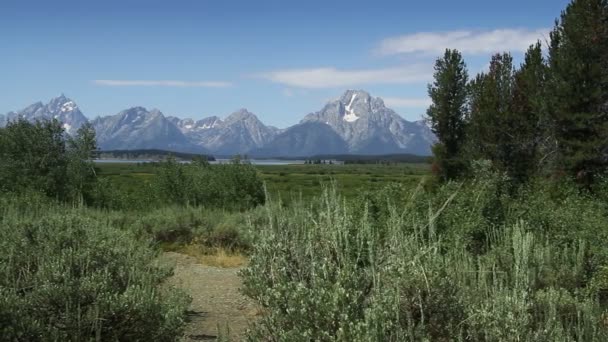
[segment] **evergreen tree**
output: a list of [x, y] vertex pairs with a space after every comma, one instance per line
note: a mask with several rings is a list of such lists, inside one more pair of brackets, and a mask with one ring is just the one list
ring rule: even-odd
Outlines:
[[608, 0], [575, 0], [570, 3], [557, 22], [552, 34], [549, 55], [551, 74], [550, 82], [551, 88], [551, 106], [550, 111], [555, 127], [554, 131], [558, 146], [561, 169], [571, 175], [575, 176], [582, 182], [588, 185], [592, 182], [593, 176], [605, 167], [606, 141], [608, 122]]
[[513, 132], [515, 123], [512, 119], [511, 109], [514, 90], [514, 72], [512, 56], [507, 53], [494, 55], [491, 60], [489, 73], [478, 75], [470, 85], [470, 108], [469, 145], [475, 153], [471, 154], [478, 158], [490, 160], [496, 168], [506, 171], [514, 156], [515, 146], [518, 142]]
[[440, 177], [445, 180], [453, 179], [461, 175], [464, 169], [460, 153], [464, 142], [467, 93], [468, 72], [461, 53], [456, 50], [447, 49], [442, 58], [437, 59], [435, 66], [434, 82], [427, 87], [432, 103], [427, 111], [427, 115], [430, 121], [432, 130], [438, 138], [438, 143], [433, 146], [433, 152], [439, 169]]
[[465, 148], [469, 160], [482, 159], [490, 153], [486, 145], [478, 143], [484, 140], [488, 140], [483, 133], [485, 133], [482, 129], [490, 124], [485, 122], [486, 120], [491, 119], [482, 114], [485, 107], [487, 107], [484, 87], [487, 75], [484, 73], [479, 73], [468, 84], [468, 107], [467, 128]]
[[507, 163], [507, 172], [515, 179], [521, 182], [526, 180], [537, 171], [539, 164], [546, 164], [553, 151], [551, 142], [553, 141], [550, 131], [550, 123], [547, 116], [547, 94], [546, 90], [547, 68], [543, 55], [541, 43], [539, 42], [529, 48], [525, 56], [524, 61], [519, 70], [515, 73], [512, 103], [508, 116], [511, 141], [513, 148], [511, 160]]

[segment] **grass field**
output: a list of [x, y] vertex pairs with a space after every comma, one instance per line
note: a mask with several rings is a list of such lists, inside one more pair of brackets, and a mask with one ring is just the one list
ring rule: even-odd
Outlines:
[[290, 165], [268, 166], [258, 166], [271, 196], [279, 194], [283, 200], [288, 200], [293, 196], [300, 196], [307, 198], [320, 194], [324, 184], [335, 181], [339, 192], [346, 197], [351, 197], [362, 191], [381, 188], [389, 183], [403, 183], [415, 185], [428, 173], [428, 166], [423, 164], [396, 164], [394, 165]]
[[[324, 185], [335, 181], [338, 189], [343, 196], [350, 197], [354, 196], [362, 191], [378, 189], [390, 183], [400, 183], [415, 186], [429, 173], [429, 164], [360, 165], [356, 164], [342, 165], [312, 165], [295, 164], [291, 165], [260, 165], [256, 166], [266, 184], [270, 196], [279, 196], [287, 202], [295, 196], [300, 196], [308, 198], [319, 194]], [[129, 189], [144, 185], [148, 181], [155, 175], [156, 169], [155, 164], [145, 163], [97, 163], [98, 175], [110, 178], [113, 185]]]

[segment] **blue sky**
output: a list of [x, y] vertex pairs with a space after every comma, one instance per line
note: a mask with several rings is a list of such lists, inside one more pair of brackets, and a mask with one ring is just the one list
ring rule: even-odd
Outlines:
[[318, 110], [330, 99], [337, 97], [347, 89], [365, 89], [373, 95], [385, 98], [386, 103], [407, 119], [419, 119], [427, 107], [426, 85], [431, 79], [434, 60], [447, 47], [463, 50], [471, 74], [484, 70], [493, 51], [511, 50], [517, 60], [525, 48], [536, 39], [547, 39], [547, 31], [567, 4], [568, 0], [485, 1], [481, 0], [371, 1], [289, 0], [159, 1], [149, 0], [61, 1], [1, 0], [0, 5], [0, 113], [20, 109], [36, 101], [46, 101], [63, 93], [75, 100], [87, 117], [112, 114], [136, 105], [160, 109], [164, 114], [197, 119], [212, 115], [223, 117], [244, 106], [267, 123], [282, 127], [294, 124], [306, 114]]

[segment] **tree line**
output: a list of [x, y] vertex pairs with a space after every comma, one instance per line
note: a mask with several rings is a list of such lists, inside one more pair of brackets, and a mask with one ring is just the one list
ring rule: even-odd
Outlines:
[[41, 120], [33, 122], [21, 119], [8, 123], [6, 127], [0, 128], [0, 196], [10, 197], [24, 193], [38, 193], [62, 202], [78, 203], [93, 207], [113, 209], [148, 209], [173, 205], [184, 206], [201, 206], [236, 210], [250, 208], [264, 203], [265, 199], [264, 185], [255, 167], [238, 156], [232, 159], [230, 163], [219, 165], [210, 165], [206, 156], [190, 155], [192, 162], [188, 164], [179, 163], [171, 154], [163, 161], [152, 164], [155, 176], [142, 183], [134, 190], [119, 186], [107, 177], [99, 177], [94, 159], [98, 154], [95, 131], [91, 124], [85, 124], [72, 136], [67, 134], [58, 120]]
[[515, 66], [510, 52], [498, 53], [492, 56], [488, 71], [470, 78], [462, 53], [449, 48], [435, 63], [434, 81], [427, 87], [432, 103], [426, 113], [438, 141], [433, 147], [434, 171], [444, 181], [467, 177], [476, 161], [483, 160], [490, 161], [493, 168], [508, 175], [514, 183], [520, 184], [537, 175], [568, 176], [589, 187], [605, 170], [608, 160], [607, 140], [608, 134], [608, 0], [573, 0], [556, 21], [546, 46], [539, 41], [529, 47], [520, 66]]
[[56, 120], [46, 120], [31, 122], [21, 119], [16, 121], [8, 123], [6, 127], [0, 129], [0, 193], [19, 193], [27, 191], [34, 191], [62, 201], [75, 201], [91, 195], [96, 181], [96, 174], [93, 162], [94, 153], [97, 149], [95, 132], [91, 124], [87, 123], [80, 127], [73, 137], [66, 134], [60, 122]]

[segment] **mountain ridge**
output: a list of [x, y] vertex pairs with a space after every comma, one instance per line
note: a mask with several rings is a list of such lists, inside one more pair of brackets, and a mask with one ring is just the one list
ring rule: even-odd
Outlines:
[[430, 148], [435, 139], [428, 126], [422, 121], [408, 121], [386, 106], [381, 98], [372, 96], [364, 90], [347, 90], [340, 97], [325, 104], [321, 110], [305, 115], [298, 124], [282, 129], [264, 124], [257, 115], [244, 108], [239, 109], [223, 118], [211, 116], [198, 120], [165, 115], [158, 109], [149, 109], [139, 106], [131, 107], [113, 115], [102, 116], [89, 120], [82, 114], [76, 102], [62, 95], [46, 103], [36, 102], [17, 112], [10, 112], [5, 115], [0, 114], [0, 127], [9, 121], [21, 118], [31, 121], [50, 119], [58, 119], [68, 134], [72, 135], [84, 122], [91, 122], [97, 133], [99, 147], [104, 150], [163, 149], [176, 151], [223, 155], [246, 154], [254, 156], [272, 156], [281, 157], [329, 154], [369, 154], [374, 155], [398, 153], [410, 153], [420, 155], [430, 155]]
[[158, 149], [162, 149], [173, 150], [181, 152], [207, 152], [206, 150], [193, 144], [180, 130], [157, 109], [148, 110], [143, 107], [132, 107], [111, 116], [99, 117], [91, 122], [97, 134], [98, 144], [101, 149], [108, 150]]
[[[45, 105], [41, 102], [36, 102], [17, 112], [10, 112], [5, 115], [3, 120], [0, 120], [3, 126], [6, 122], [16, 120], [21, 118], [29, 121], [42, 120], [49, 120], [56, 119], [61, 122], [64, 129], [68, 134], [73, 135], [82, 125], [88, 121], [75, 102], [62, 94], [58, 97], [54, 98]], [[2, 119], [1, 114], [0, 119]]]

